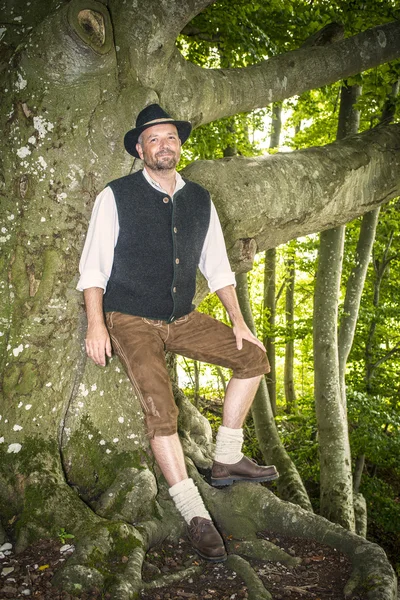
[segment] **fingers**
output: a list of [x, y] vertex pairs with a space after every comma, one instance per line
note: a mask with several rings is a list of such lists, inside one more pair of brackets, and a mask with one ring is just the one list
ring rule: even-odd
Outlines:
[[91, 338], [85, 340], [86, 350], [88, 357], [92, 359], [94, 363], [100, 366], [106, 366], [106, 355], [111, 358], [112, 352], [111, 343], [108, 335], [106, 339], [89, 339]]
[[264, 345], [258, 338], [254, 337], [254, 340], [249, 340], [251, 341], [261, 349], [265, 352], [266, 352], [266, 349]]
[[266, 353], [266, 349], [263, 343], [255, 336], [253, 334], [248, 328], [240, 330], [239, 328], [234, 328], [234, 334], [236, 338], [236, 344], [239, 351], [243, 348], [243, 340], [246, 340], [258, 346], [262, 350]]
[[237, 349], [240, 350], [242, 349], [243, 345], [243, 340], [242, 336], [238, 335], [236, 335], [236, 341]]

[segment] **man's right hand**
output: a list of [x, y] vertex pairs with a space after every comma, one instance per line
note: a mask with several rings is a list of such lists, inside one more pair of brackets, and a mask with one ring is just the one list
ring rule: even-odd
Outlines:
[[87, 334], [85, 341], [86, 351], [87, 355], [93, 360], [95, 364], [102, 366], [106, 366], [106, 355], [111, 358], [112, 354], [112, 348], [109, 334], [105, 324], [100, 324], [88, 327]]

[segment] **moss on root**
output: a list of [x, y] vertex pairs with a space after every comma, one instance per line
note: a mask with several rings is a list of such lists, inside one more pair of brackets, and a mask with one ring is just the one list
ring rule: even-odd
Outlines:
[[119, 471], [129, 468], [143, 469], [140, 452], [118, 452], [106, 453], [105, 446], [101, 444], [102, 436], [92, 423], [88, 417], [83, 417], [79, 428], [71, 435], [64, 453], [64, 459], [68, 481], [72, 485], [78, 487], [80, 496], [88, 503], [95, 502], [112, 484]]

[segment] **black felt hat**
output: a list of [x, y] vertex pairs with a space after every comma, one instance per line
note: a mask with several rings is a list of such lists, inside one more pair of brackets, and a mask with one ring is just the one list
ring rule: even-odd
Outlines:
[[143, 109], [138, 115], [135, 128], [127, 132], [124, 138], [124, 145], [128, 153], [137, 158], [140, 158], [136, 148], [140, 134], [146, 129], [155, 125], [171, 123], [176, 126], [182, 145], [187, 140], [191, 132], [192, 127], [190, 122], [175, 120], [157, 104], [151, 104]]

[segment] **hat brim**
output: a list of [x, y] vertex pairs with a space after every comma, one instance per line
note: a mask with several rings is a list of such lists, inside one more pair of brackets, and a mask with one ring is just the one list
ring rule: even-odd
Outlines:
[[156, 125], [171, 124], [177, 128], [178, 134], [182, 145], [185, 143], [190, 135], [192, 128], [191, 123], [187, 121], [178, 121], [167, 119], [165, 121], [161, 120], [155, 124], [156, 123], [151, 123], [132, 129], [125, 134], [124, 141], [124, 145], [127, 152], [136, 158], [140, 158], [136, 148], [140, 134], [148, 128]]

